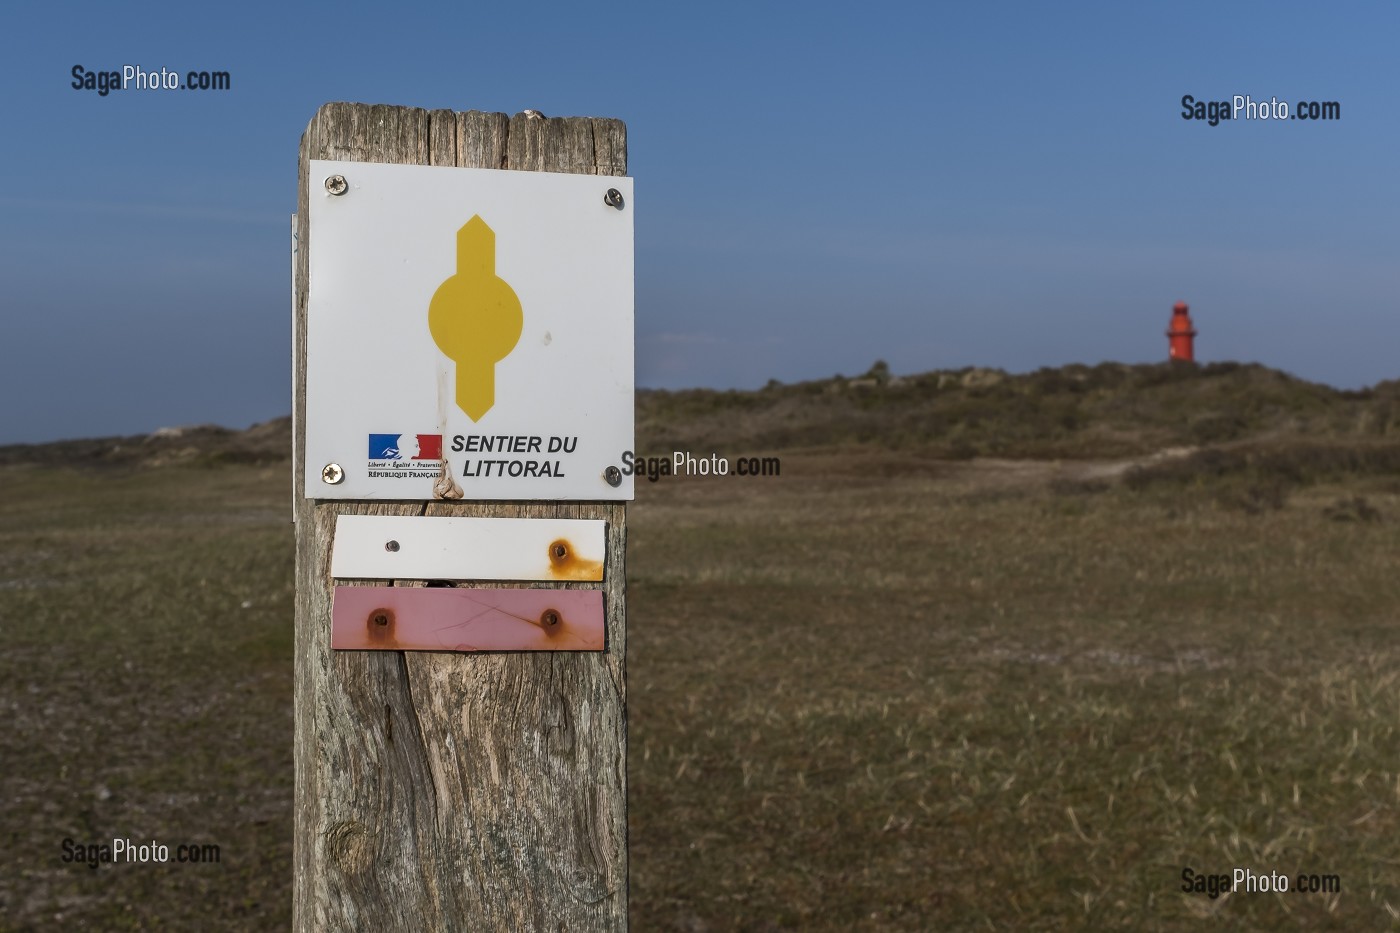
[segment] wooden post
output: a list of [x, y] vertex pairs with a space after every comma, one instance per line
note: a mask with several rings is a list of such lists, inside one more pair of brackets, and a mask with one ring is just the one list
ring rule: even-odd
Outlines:
[[[296, 630], [294, 927], [297, 931], [620, 930], [627, 922], [624, 503], [574, 502], [320, 502], [296, 496]], [[603, 583], [571, 585], [603, 588], [607, 614], [606, 653], [459, 654], [382, 651], [332, 652], [330, 548], [336, 514], [601, 518], [607, 522], [607, 555]], [[342, 160], [615, 175], [626, 175], [625, 125], [618, 120], [593, 118], [526, 119], [497, 113], [436, 111], [392, 106], [334, 103], [321, 106], [301, 140], [295, 265], [296, 413], [295, 481], [299, 491], [305, 456], [309, 159]]]

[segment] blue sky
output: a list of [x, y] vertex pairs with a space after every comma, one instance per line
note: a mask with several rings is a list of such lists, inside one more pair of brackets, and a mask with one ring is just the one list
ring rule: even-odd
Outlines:
[[[289, 412], [288, 216], [295, 204], [297, 140], [320, 103], [332, 100], [624, 118], [629, 127], [631, 174], [637, 179], [637, 384], [742, 387], [862, 372], [881, 357], [898, 373], [978, 365], [1021, 371], [1073, 362], [1162, 360], [1172, 303], [1188, 300], [1199, 331], [1198, 358], [1259, 361], [1309, 379], [1351, 388], [1397, 377], [1400, 317], [1395, 40], [1400, 9], [1391, 5], [1039, 4], [457, 4], [405, 13], [384, 4], [344, 3], [290, 11], [263, 3], [9, 7], [0, 17], [0, 94], [8, 127], [0, 154], [0, 273], [5, 338], [0, 343], [0, 443], [139, 432], [205, 421], [240, 427]], [[96, 93], [71, 89], [72, 66], [230, 71], [229, 92]], [[1181, 119], [1181, 97], [1339, 101], [1342, 120], [1205, 123]]]

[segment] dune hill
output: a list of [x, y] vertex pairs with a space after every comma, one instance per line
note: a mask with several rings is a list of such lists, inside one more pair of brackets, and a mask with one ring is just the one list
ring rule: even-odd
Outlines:
[[[1400, 381], [1392, 380], [1354, 392], [1305, 381], [1262, 365], [1226, 362], [1207, 364], [1076, 364], [1019, 375], [978, 367], [894, 377], [882, 362], [863, 375], [784, 384], [774, 381], [759, 390], [639, 390], [637, 394], [637, 452], [658, 456], [677, 450], [731, 453], [853, 446], [918, 450], [942, 458], [1084, 459], [1142, 457], [1164, 449], [1294, 444], [1392, 447], [1400, 436]], [[0, 447], [0, 465], [22, 463], [64, 464], [78, 467], [192, 465], [275, 462], [291, 455], [291, 419], [284, 416], [240, 431], [212, 425], [162, 429], [151, 434]]]

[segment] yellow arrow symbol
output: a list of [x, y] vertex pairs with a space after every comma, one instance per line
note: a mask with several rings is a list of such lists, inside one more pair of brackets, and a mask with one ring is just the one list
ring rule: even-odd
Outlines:
[[473, 216], [457, 233], [457, 272], [440, 285], [431, 299], [428, 314], [429, 330], [436, 344], [456, 364], [456, 404], [475, 422], [494, 406], [494, 366], [512, 351], [518, 342], [523, 328], [523, 314], [520, 302], [510, 285], [496, 275], [495, 232], [478, 216]]

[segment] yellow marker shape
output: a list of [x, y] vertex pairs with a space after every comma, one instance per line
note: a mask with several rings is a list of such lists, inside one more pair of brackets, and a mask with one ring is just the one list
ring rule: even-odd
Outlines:
[[457, 233], [457, 272], [439, 286], [431, 300], [428, 315], [429, 330], [436, 344], [456, 365], [456, 403], [475, 423], [494, 405], [494, 366], [514, 349], [523, 330], [523, 314], [520, 302], [510, 285], [496, 275], [495, 232], [478, 216], [473, 216]]

